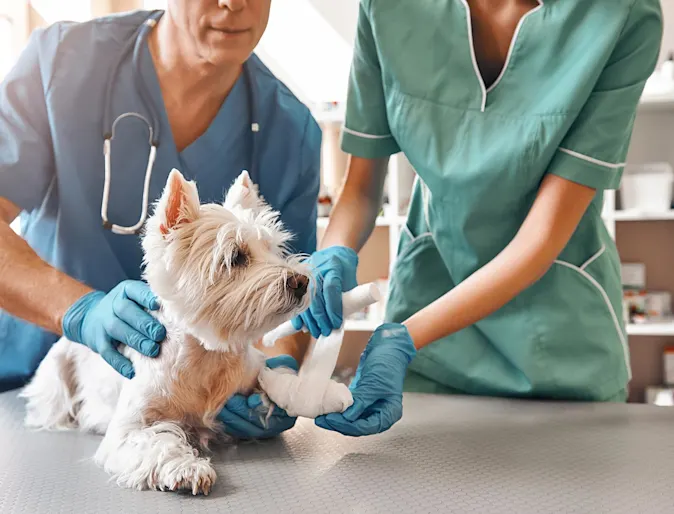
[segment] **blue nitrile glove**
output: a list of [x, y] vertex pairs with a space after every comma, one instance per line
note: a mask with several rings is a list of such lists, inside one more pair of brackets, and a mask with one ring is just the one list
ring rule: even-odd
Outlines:
[[[291, 417], [276, 405], [271, 416], [267, 419], [268, 410], [263, 404], [259, 393], [246, 397], [240, 394], [235, 394], [226, 404], [216, 418], [224, 424], [224, 432], [238, 439], [266, 439], [274, 437], [294, 427], [297, 418]], [[297, 371], [299, 367], [295, 359], [287, 354], [267, 359], [266, 366], [272, 369], [282, 367], [286, 367]]]
[[312, 294], [312, 301], [309, 309], [292, 320], [293, 327], [298, 331], [305, 325], [313, 337], [317, 339], [320, 335], [327, 336], [334, 330], [341, 327], [343, 323], [343, 314], [342, 297], [343, 293], [349, 291], [357, 286], [356, 272], [358, 264], [358, 256], [353, 249], [341, 246], [333, 246], [313, 253], [307, 262], [316, 276], [310, 283], [310, 290]]
[[90, 292], [76, 301], [65, 314], [62, 321], [63, 334], [70, 340], [85, 345], [98, 354], [119, 373], [128, 378], [133, 378], [134, 374], [132, 363], [117, 350], [117, 343], [122, 343], [149, 357], [156, 357], [159, 352], [159, 343], [166, 337], [166, 330], [155, 318], [143, 309], [156, 310], [160, 307], [158, 300], [147, 284], [141, 281], [126, 280], [120, 283], [108, 293], [97, 291]]
[[363, 353], [355, 376], [350, 386], [354, 402], [344, 413], [334, 413], [317, 417], [315, 421], [316, 426], [350, 436], [360, 436], [376, 434], [386, 431], [402, 417], [402, 402], [403, 384], [407, 368], [416, 354], [416, 349], [406, 327], [400, 324], [388, 323], [380, 326], [372, 335]]

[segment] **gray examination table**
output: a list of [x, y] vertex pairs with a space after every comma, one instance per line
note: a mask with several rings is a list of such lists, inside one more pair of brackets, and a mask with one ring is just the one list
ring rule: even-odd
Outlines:
[[212, 493], [206, 498], [168, 493], [125, 490], [108, 481], [108, 476], [88, 459], [94, 452], [100, 437], [77, 433], [32, 433], [22, 427], [24, 405], [14, 392], [0, 394], [0, 514], [159, 513], [373, 513], [674, 513], [674, 408], [616, 404], [601, 405], [527, 402], [456, 397], [405, 396], [405, 418], [384, 435], [355, 439], [317, 429], [310, 420], [299, 420], [295, 428], [277, 440], [218, 449], [214, 457], [219, 477]]

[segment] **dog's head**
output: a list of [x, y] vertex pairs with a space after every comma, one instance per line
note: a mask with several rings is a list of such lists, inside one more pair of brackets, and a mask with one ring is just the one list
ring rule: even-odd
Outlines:
[[308, 307], [309, 270], [300, 261], [300, 256], [289, 256], [285, 246], [290, 238], [273, 210], [259, 197], [256, 187], [244, 171], [228, 191], [223, 204], [200, 204], [196, 183], [186, 180], [176, 169], [170, 174], [164, 191], [147, 223], [143, 240], [145, 277], [153, 290], [185, 329], [201, 340], [210, 349], [224, 349], [233, 344], [240, 345], [256, 341], [265, 333]]

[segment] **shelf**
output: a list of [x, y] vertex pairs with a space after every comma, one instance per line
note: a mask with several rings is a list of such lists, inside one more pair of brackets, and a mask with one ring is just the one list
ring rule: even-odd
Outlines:
[[618, 221], [646, 221], [669, 220], [674, 220], [674, 210], [662, 212], [647, 212], [631, 210], [627, 211], [618, 210], [614, 212], [605, 214], [604, 217]]
[[344, 324], [344, 330], [354, 332], [371, 332], [375, 330], [381, 324], [374, 321], [368, 320], [351, 320], [347, 319]]
[[669, 322], [654, 323], [632, 324], [627, 324], [627, 331], [628, 335], [639, 336], [674, 336], [674, 321]]
[[667, 109], [674, 108], [674, 93], [664, 93], [666, 94], [651, 95], [651, 94], [642, 96], [639, 103], [639, 107], [646, 110]]

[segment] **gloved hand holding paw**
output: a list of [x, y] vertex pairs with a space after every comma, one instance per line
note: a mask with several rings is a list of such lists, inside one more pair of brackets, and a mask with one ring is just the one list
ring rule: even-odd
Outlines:
[[[275, 437], [294, 426], [297, 418], [289, 416], [285, 411], [276, 406], [268, 418], [268, 408], [264, 405], [260, 394], [254, 394], [247, 397], [237, 393], [227, 402], [216, 418], [224, 424], [224, 432], [238, 439], [266, 439]], [[287, 367], [297, 372], [299, 366], [295, 359], [287, 354], [272, 358], [266, 360], [266, 366], [272, 369], [282, 367]]]
[[318, 251], [312, 254], [307, 262], [316, 274], [315, 279], [310, 282], [310, 291], [312, 295], [312, 301], [309, 309], [292, 320], [293, 327], [299, 331], [304, 325], [315, 339], [321, 335], [328, 336], [332, 331], [341, 327], [343, 323], [343, 316], [342, 295], [357, 286], [356, 272], [358, 264], [358, 256], [353, 249], [341, 246], [333, 246]]
[[386, 431], [402, 417], [403, 408], [402, 403], [403, 385], [408, 365], [416, 354], [416, 349], [405, 325], [388, 323], [380, 326], [372, 335], [363, 353], [355, 376], [350, 386], [354, 402], [344, 413], [334, 413], [316, 418], [316, 426], [350, 436], [360, 436], [376, 434]]

